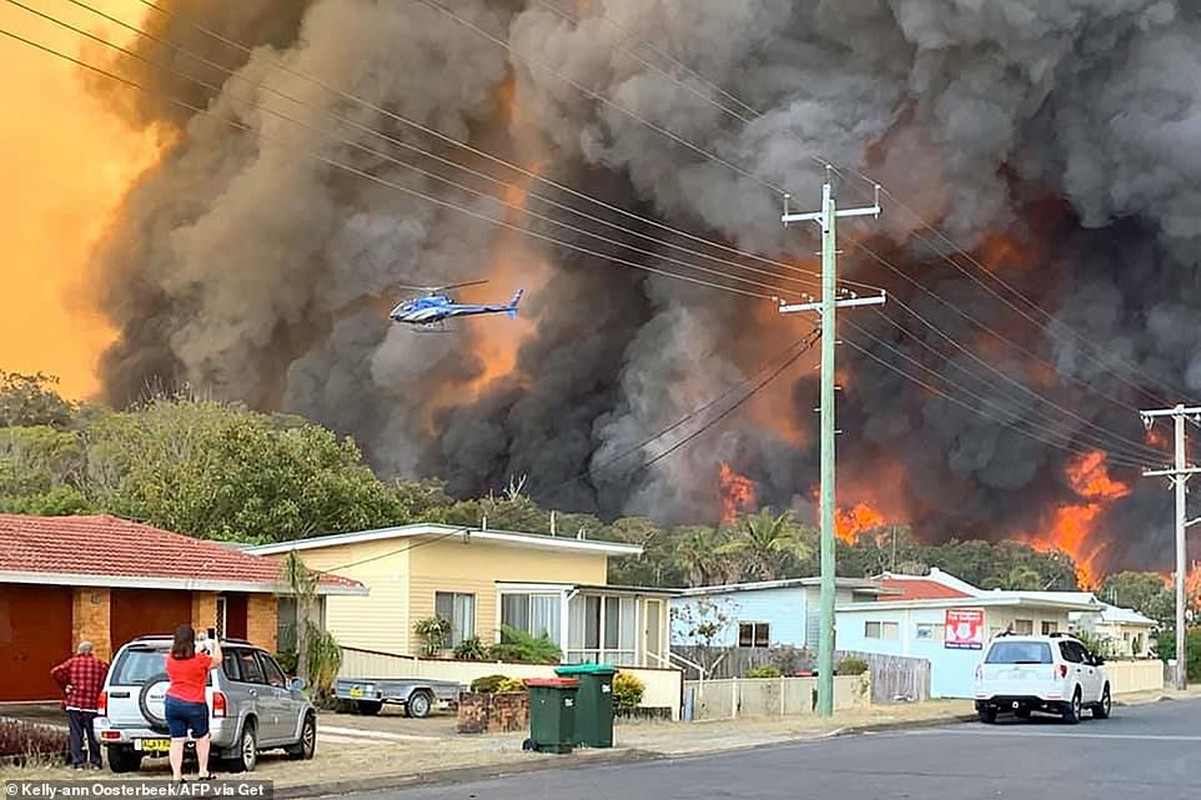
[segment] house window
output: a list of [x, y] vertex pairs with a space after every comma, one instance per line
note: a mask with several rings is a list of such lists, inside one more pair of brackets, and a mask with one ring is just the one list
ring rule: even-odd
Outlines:
[[561, 594], [519, 593], [506, 593], [501, 595], [501, 625], [513, 628], [537, 637], [545, 633], [555, 643], [560, 642], [561, 621]]
[[1041, 624], [1041, 635], [1049, 635], [1058, 631], [1058, 624], [1054, 621], [1043, 621]]
[[894, 640], [899, 639], [899, 623], [893, 622], [865, 621], [865, 638], [873, 639]]
[[917, 623], [916, 628], [915, 639], [921, 641], [942, 641], [945, 637], [945, 630], [943, 624], [927, 623]]
[[739, 623], [739, 647], [746, 648], [760, 647], [765, 648], [770, 646], [770, 627], [768, 623], [754, 622]]
[[1014, 622], [1014, 633], [1017, 635], [1031, 635], [1033, 632], [1033, 621], [1026, 619], [1016, 619]]
[[451, 622], [451, 633], [447, 643], [450, 648], [456, 647], [465, 640], [475, 636], [475, 594], [435, 592], [435, 615]]
[[637, 661], [637, 606], [635, 598], [629, 597], [578, 594], [569, 602], [568, 645], [566, 660], [573, 663], [604, 663], [620, 665], [635, 665]]

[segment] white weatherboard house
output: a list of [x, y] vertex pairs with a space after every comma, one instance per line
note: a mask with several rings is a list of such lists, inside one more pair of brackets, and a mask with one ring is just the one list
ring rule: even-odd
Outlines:
[[927, 576], [884, 575], [879, 578], [881, 585], [895, 592], [880, 595], [880, 601], [872, 604], [839, 604], [836, 609], [836, 647], [840, 650], [873, 653], [927, 659], [931, 665], [931, 697], [971, 698], [974, 669], [990, 639], [1007, 629], [1017, 634], [1045, 634], [1071, 631], [1073, 619], [1100, 617], [1110, 607], [1086, 592], [1035, 592], [982, 590], [935, 568]]
[[[816, 649], [820, 628], [820, 578], [796, 578], [761, 582], [697, 587], [681, 590], [679, 595], [671, 600], [672, 618], [672, 644], [679, 646], [709, 645], [715, 647], [757, 648], [779, 646]], [[836, 583], [836, 603], [864, 603], [874, 601], [882, 590], [878, 582], [862, 579], [837, 578]], [[725, 623], [715, 627], [715, 633], [703, 641], [692, 632], [699, 624], [715, 621], [720, 617]]]

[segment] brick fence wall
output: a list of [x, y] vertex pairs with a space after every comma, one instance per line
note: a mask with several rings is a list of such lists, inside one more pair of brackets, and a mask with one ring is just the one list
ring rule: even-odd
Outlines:
[[526, 692], [494, 693], [465, 693], [460, 696], [458, 712], [458, 733], [498, 733], [518, 731], [527, 729], [529, 725], [529, 699]]

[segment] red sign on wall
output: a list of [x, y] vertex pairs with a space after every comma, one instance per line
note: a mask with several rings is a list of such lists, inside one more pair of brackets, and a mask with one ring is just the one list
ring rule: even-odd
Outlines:
[[984, 611], [980, 609], [948, 609], [945, 613], [945, 649], [960, 649], [979, 650], [983, 649], [984, 633]]

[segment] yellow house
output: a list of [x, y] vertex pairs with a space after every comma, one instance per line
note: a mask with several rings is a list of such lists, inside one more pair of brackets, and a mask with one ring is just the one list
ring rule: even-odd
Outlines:
[[487, 644], [497, 641], [502, 624], [537, 635], [545, 632], [560, 645], [566, 662], [596, 661], [624, 666], [667, 666], [669, 647], [667, 602], [672, 590], [607, 586], [608, 558], [642, 554], [639, 546], [577, 538], [434, 524], [417, 524], [247, 548], [252, 554], [281, 557], [294, 549], [309, 568], [355, 580], [368, 587], [368, 597], [328, 597], [323, 609], [323, 625], [346, 647], [405, 655], [421, 655], [424, 642], [414, 631], [416, 623], [437, 615], [452, 622], [450, 647], [475, 636]]

